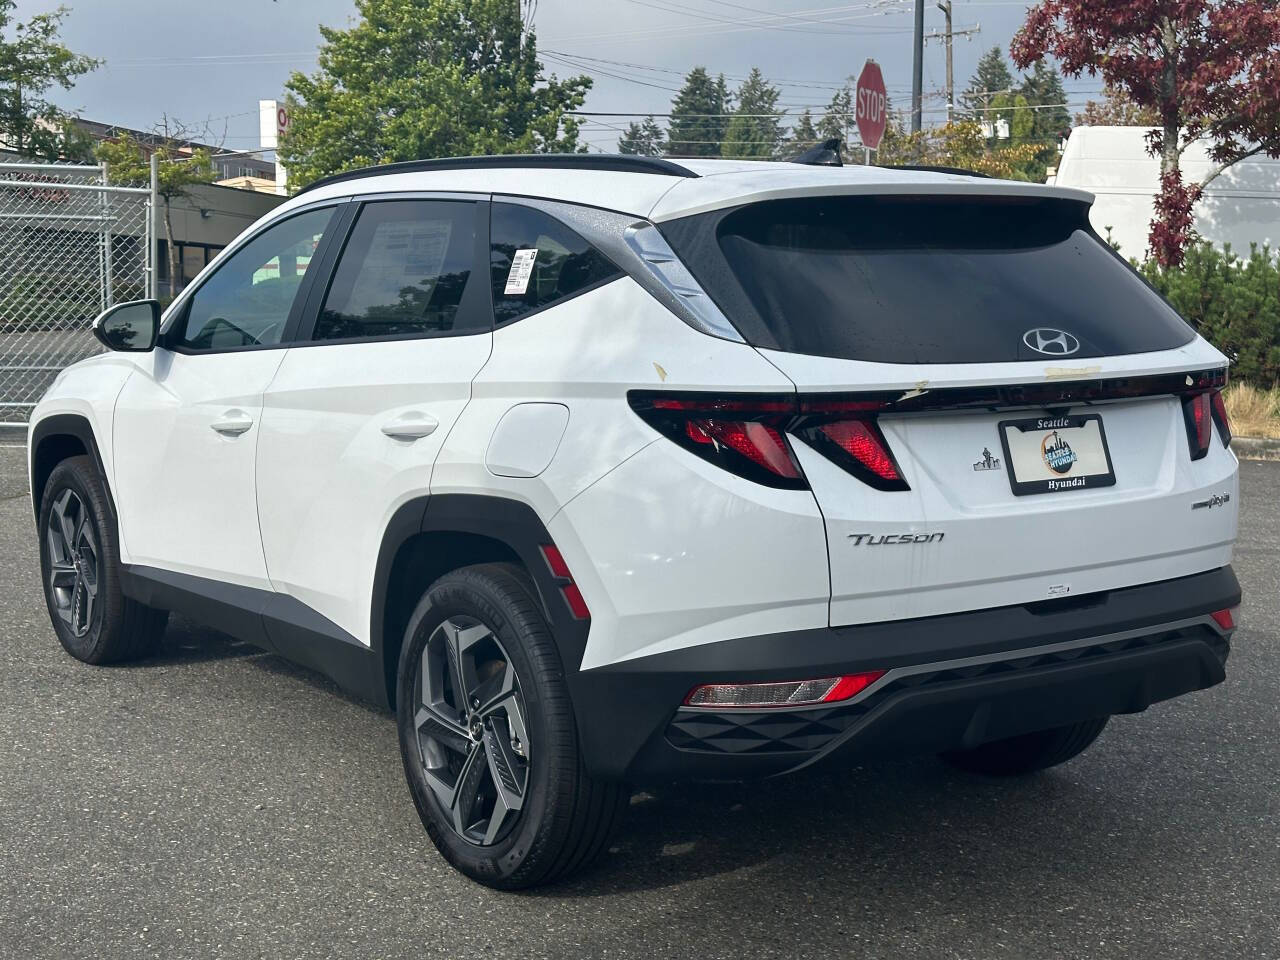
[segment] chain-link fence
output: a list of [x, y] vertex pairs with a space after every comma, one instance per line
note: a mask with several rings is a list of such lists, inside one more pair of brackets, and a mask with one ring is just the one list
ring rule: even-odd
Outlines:
[[147, 297], [154, 288], [153, 196], [150, 189], [109, 186], [104, 167], [0, 163], [0, 425], [24, 424], [31, 410], [61, 368], [101, 350], [89, 328], [96, 314], [112, 304]]

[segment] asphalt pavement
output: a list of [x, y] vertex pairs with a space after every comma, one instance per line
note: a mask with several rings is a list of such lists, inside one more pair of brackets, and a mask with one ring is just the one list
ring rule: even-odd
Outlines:
[[600, 866], [567, 884], [533, 894], [501, 894], [473, 884], [448, 869], [421, 829], [402, 778], [393, 718], [346, 697], [317, 675], [187, 621], [172, 622], [161, 657], [138, 665], [91, 669], [68, 658], [55, 641], [40, 594], [35, 543], [21, 448], [0, 448], [0, 864], [0, 956], [17, 958], [198, 957], [533, 957], [1182, 958], [1280, 958], [1280, 463], [1242, 463], [1242, 519], [1236, 567], [1247, 597], [1225, 685], [1115, 720], [1092, 750], [1066, 766], [1025, 780], [993, 781], [955, 772], [932, 758], [815, 769], [790, 778], [748, 785], [680, 786], [634, 797], [624, 832]]

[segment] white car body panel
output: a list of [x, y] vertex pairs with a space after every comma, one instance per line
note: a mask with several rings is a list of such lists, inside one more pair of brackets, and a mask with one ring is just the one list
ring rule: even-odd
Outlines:
[[[190, 355], [159, 349], [138, 356], [136, 369], [116, 401], [112, 445], [115, 451], [116, 501], [126, 546], [123, 561], [259, 589], [270, 589], [259, 532], [255, 484], [255, 453], [260, 435], [263, 393], [284, 357], [284, 350], [258, 350]], [[214, 425], [240, 417], [250, 425], [238, 435], [217, 432]]]
[[[488, 332], [462, 336], [306, 346], [288, 350], [266, 395], [257, 471], [262, 543], [273, 589], [293, 596], [365, 644], [370, 643], [370, 595], [383, 533], [394, 511], [406, 501], [429, 492], [433, 462], [470, 397], [470, 382], [489, 357], [493, 335]], [[415, 440], [387, 435], [383, 429], [435, 420], [434, 431]]]

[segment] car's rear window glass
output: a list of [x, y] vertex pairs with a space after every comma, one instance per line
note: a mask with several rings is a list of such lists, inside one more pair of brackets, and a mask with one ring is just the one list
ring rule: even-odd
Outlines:
[[1051, 337], [1026, 337], [1033, 330], [1066, 331], [1080, 346], [1069, 355], [1087, 357], [1178, 348], [1194, 337], [1190, 327], [1089, 229], [1086, 204], [1057, 198], [945, 197], [936, 196], [822, 197], [768, 201], [668, 222], [661, 229], [712, 298], [754, 346], [827, 357], [901, 363], [986, 362], [1046, 358], [1028, 347]]
[[546, 213], [522, 205], [494, 202], [491, 211], [491, 277], [495, 322], [501, 325], [576, 295], [622, 275], [617, 267], [576, 233]]

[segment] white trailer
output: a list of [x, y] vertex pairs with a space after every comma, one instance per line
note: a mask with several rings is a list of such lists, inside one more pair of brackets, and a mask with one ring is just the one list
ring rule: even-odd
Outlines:
[[[1159, 160], [1146, 152], [1146, 127], [1075, 127], [1069, 136], [1054, 184], [1083, 188], [1097, 196], [1091, 214], [1092, 226], [1105, 238], [1107, 231], [1126, 257], [1146, 258], [1148, 232], [1159, 181]], [[1218, 247], [1229, 243], [1234, 250], [1246, 256], [1251, 243], [1280, 247], [1280, 161], [1261, 156], [1241, 161], [1212, 182], [1194, 211], [1197, 232]], [[1215, 166], [1209, 157], [1205, 144], [1193, 144], [1182, 156], [1183, 177], [1187, 182], [1198, 182]]]

